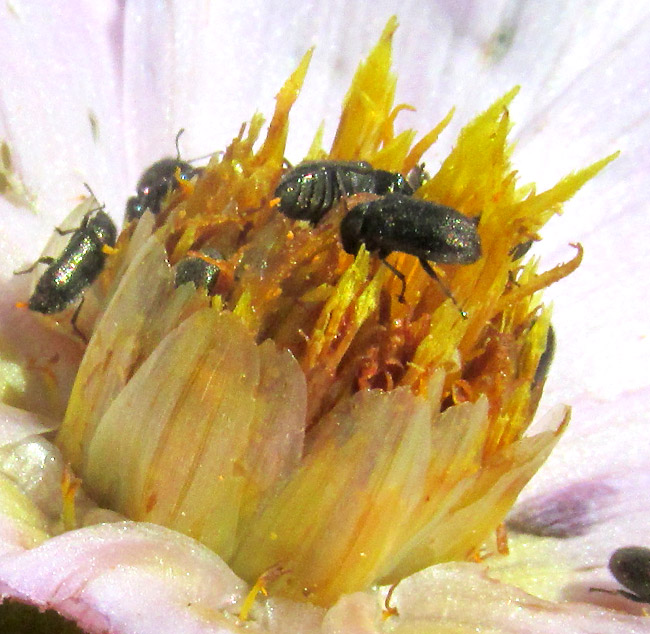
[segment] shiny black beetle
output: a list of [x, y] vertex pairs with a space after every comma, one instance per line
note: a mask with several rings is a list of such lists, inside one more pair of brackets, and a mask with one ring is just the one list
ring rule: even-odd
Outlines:
[[[220, 268], [212, 261], [222, 259], [221, 255], [216, 249], [206, 248], [197, 254], [191, 253], [184, 257], [176, 264], [174, 285], [178, 287], [186, 283], [192, 283], [197, 289], [201, 288], [205, 288], [208, 295], [211, 295], [220, 273]], [[200, 255], [207, 256], [204, 258]]]
[[137, 184], [136, 189], [137, 195], [128, 199], [125, 212], [125, 223], [140, 218], [147, 209], [153, 214], [157, 215], [166, 196], [179, 187], [179, 179], [188, 181], [202, 172], [202, 168], [196, 168], [189, 163], [180, 159], [180, 153], [178, 145], [178, 140], [183, 131], [182, 128], [176, 137], [177, 158], [167, 157], [154, 163], [145, 170]]
[[[82, 296], [84, 289], [91, 285], [102, 271], [106, 257], [104, 246], [113, 247], [116, 241], [117, 231], [112, 219], [101, 209], [94, 209], [85, 214], [79, 228], [67, 230], [55, 229], [61, 235], [71, 234], [69, 241], [58, 257], [45, 256], [40, 258], [29, 268], [15, 274], [23, 274], [33, 271], [39, 263], [48, 264], [47, 268], [38, 280], [27, 305], [30, 310], [46, 314], [50, 314], [60, 312], [77, 299]], [[81, 337], [85, 339], [75, 326], [80, 304], [72, 319], [73, 328]]]
[[[404, 275], [384, 259], [393, 252], [401, 252], [416, 256], [426, 273], [438, 282], [445, 294], [456, 303], [452, 295], [441, 282], [430, 265], [429, 261], [442, 264], [470, 264], [481, 258], [481, 244], [475, 221], [450, 207], [398, 194], [390, 194], [381, 198], [354, 206], [341, 221], [340, 232], [343, 249], [355, 256], [363, 243], [369, 252], [375, 253], [402, 282], [402, 290], [398, 299], [403, 303], [406, 284]], [[462, 309], [461, 314], [466, 317]]]
[[532, 386], [535, 387], [543, 383], [546, 379], [555, 353], [556, 345], [556, 339], [555, 332], [552, 325], [548, 326], [547, 335], [545, 348], [539, 359], [533, 380]]
[[324, 160], [302, 163], [284, 175], [275, 191], [275, 197], [279, 199], [278, 205], [281, 212], [292, 219], [305, 220], [315, 225], [320, 221], [327, 211], [335, 205], [342, 197], [364, 192], [380, 195], [395, 193], [409, 195], [413, 194], [413, 189], [401, 174], [373, 168], [369, 163], [362, 161], [340, 161]]
[[140, 218], [147, 209], [156, 216], [159, 212], [163, 201], [168, 194], [179, 187], [178, 179], [188, 181], [201, 172], [201, 169], [177, 158], [168, 157], [160, 160], [150, 166], [142, 175], [136, 187], [137, 195], [128, 199], [125, 214], [125, 223]]
[[610, 594], [619, 594], [633, 601], [643, 603], [650, 603], [650, 548], [635, 546], [618, 548], [611, 556], [608, 565], [610, 571], [616, 580], [627, 589], [614, 591], [597, 588], [590, 588], [591, 591], [603, 592]]

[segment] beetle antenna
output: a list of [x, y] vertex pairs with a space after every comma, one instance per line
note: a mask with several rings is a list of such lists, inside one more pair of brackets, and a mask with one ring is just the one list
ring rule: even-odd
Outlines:
[[105, 207], [105, 202], [104, 204], [100, 204], [98, 199], [91, 188], [88, 183], [84, 182], [83, 184], [86, 189], [90, 195], [91, 198], [95, 199], [95, 200], [99, 206], [95, 209], [94, 209], [90, 211], [94, 211], [103, 210]]
[[216, 155], [218, 155], [222, 158], [225, 153], [224, 151], [216, 151], [218, 152], [213, 152], [189, 159], [185, 159], [185, 162], [189, 163], [193, 163], [200, 160], [209, 159]]
[[179, 145], [179, 139], [181, 135], [185, 132], [185, 128], [180, 128], [175, 138], [175, 144], [177, 152], [177, 160], [180, 161], [181, 159], [181, 155]]

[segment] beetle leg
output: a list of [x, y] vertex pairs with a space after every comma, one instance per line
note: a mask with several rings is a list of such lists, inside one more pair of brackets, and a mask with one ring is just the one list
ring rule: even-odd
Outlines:
[[62, 229], [58, 227], [55, 227], [55, 231], [62, 236], [74, 233], [78, 231], [83, 230], [88, 226], [89, 220], [91, 215], [95, 212], [102, 208], [101, 207], [97, 209], [92, 209], [87, 212], [83, 217], [80, 226], [70, 229]]
[[398, 277], [402, 284], [402, 289], [398, 297], [398, 301], [403, 304], [405, 301], [404, 297], [405, 297], [406, 282], [405, 275], [400, 271], [392, 265], [384, 258], [382, 256], [381, 260], [383, 264], [392, 271], [394, 275]]
[[65, 230], [58, 227], [55, 227], [55, 229], [56, 233], [62, 236], [70, 234], [77, 232], [80, 228], [81, 227], [72, 228], [74, 229], [69, 229]]
[[459, 311], [463, 319], [467, 319], [467, 313], [461, 309], [456, 300], [451, 292], [440, 279], [432, 268], [427, 260], [423, 258], [419, 258], [420, 263], [422, 267], [429, 276], [436, 281], [445, 295], [452, 300], [453, 303]]
[[618, 595], [623, 596], [633, 601], [643, 603], [647, 603], [647, 601], [630, 592], [621, 589], [613, 590], [606, 589], [600, 588], [590, 587], [589, 590], [591, 592], [596, 592], [608, 594], [613, 595]]
[[50, 265], [56, 261], [55, 257], [47, 256], [43, 256], [34, 262], [31, 266], [26, 269], [18, 271], [13, 272], [14, 275], [20, 275], [32, 272], [36, 267], [39, 263], [46, 264]]
[[638, 603], [647, 603], [649, 602], [648, 598], [641, 597], [634, 594], [625, 590], [618, 590], [618, 594]]
[[77, 324], [77, 320], [85, 299], [83, 296], [81, 300], [75, 311], [71, 319], [71, 324], [75, 333], [80, 337], [85, 344], [88, 344], [88, 339], [84, 333], [78, 328]]

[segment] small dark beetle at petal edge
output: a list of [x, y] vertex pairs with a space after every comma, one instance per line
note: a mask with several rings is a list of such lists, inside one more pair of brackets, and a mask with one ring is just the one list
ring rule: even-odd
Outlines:
[[180, 159], [179, 139], [185, 129], [180, 129], [176, 136], [176, 146], [177, 154], [176, 158], [166, 157], [154, 163], [145, 170], [137, 184], [136, 189], [137, 195], [128, 199], [125, 212], [125, 223], [140, 218], [147, 209], [153, 214], [157, 215], [166, 196], [179, 187], [179, 180], [188, 181], [202, 172], [202, 168], [196, 168], [189, 163]]
[[147, 209], [156, 216], [159, 212], [163, 201], [170, 192], [178, 188], [178, 178], [188, 181], [201, 172], [201, 168], [196, 168], [190, 164], [177, 158], [168, 157], [158, 161], [145, 170], [136, 187], [137, 195], [128, 199], [126, 206], [125, 217], [125, 223], [140, 218]]
[[603, 592], [610, 594], [619, 594], [633, 601], [643, 603], [650, 603], [650, 548], [635, 546], [618, 548], [611, 556], [608, 565], [610, 571], [616, 580], [627, 589], [614, 591], [596, 588], [590, 588], [591, 591]]
[[[207, 248], [196, 254], [189, 253], [178, 262], [175, 267], [175, 286], [178, 287], [186, 283], [191, 282], [197, 288], [205, 288], [209, 296], [212, 292], [219, 276], [220, 270], [216, 263], [210, 261], [223, 259], [220, 253], [214, 249]], [[206, 256], [204, 259], [201, 255]]]
[[535, 240], [529, 239], [516, 245], [510, 250], [512, 261], [516, 261], [524, 257], [528, 252], [533, 245]]
[[555, 332], [552, 325], [548, 326], [547, 335], [545, 348], [539, 359], [532, 383], [532, 387], [535, 387], [543, 383], [546, 379], [555, 353], [556, 345], [556, 339]]
[[445, 293], [455, 302], [453, 296], [442, 284], [431, 267], [428, 261], [444, 264], [470, 264], [481, 258], [481, 245], [475, 221], [454, 209], [442, 205], [397, 194], [391, 194], [375, 200], [354, 206], [341, 221], [340, 234], [343, 247], [346, 252], [356, 255], [363, 243], [369, 252], [376, 252], [379, 258], [398, 276], [402, 283], [402, 290], [399, 299], [404, 302], [405, 276], [384, 259], [392, 252], [401, 252], [416, 256], [426, 273], [438, 282]]
[[[55, 229], [61, 235], [71, 234], [69, 241], [58, 257], [42, 257], [29, 268], [15, 274], [22, 274], [30, 272], [40, 263], [49, 265], [38, 280], [27, 305], [30, 310], [46, 314], [59, 313], [82, 295], [84, 290], [93, 283], [103, 269], [106, 256], [102, 247], [115, 245], [117, 231], [112, 219], [101, 208], [87, 212], [78, 228], [69, 230]], [[76, 326], [77, 309], [72, 319], [72, 325], [76, 332], [85, 339]]]
[[304, 220], [316, 225], [322, 218], [342, 197], [364, 192], [380, 195], [395, 193], [409, 195], [413, 194], [413, 189], [401, 174], [373, 168], [369, 163], [361, 161], [352, 162], [325, 160], [302, 163], [284, 175], [275, 191], [275, 197], [279, 199], [279, 210], [291, 219]]

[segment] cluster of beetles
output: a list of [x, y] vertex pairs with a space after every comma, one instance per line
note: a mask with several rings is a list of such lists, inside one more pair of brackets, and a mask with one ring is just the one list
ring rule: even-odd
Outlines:
[[[455, 302], [454, 298], [437, 277], [430, 263], [470, 265], [481, 257], [481, 244], [476, 221], [447, 206], [413, 198], [415, 183], [411, 183], [400, 174], [373, 168], [369, 163], [322, 160], [302, 163], [284, 173], [275, 192], [274, 202], [281, 213], [294, 220], [308, 221], [314, 227], [339, 200], [361, 193], [375, 194], [378, 198], [352, 206], [340, 222], [340, 238], [343, 250], [355, 256], [363, 244], [370, 253], [375, 253], [403, 284], [399, 300], [404, 302], [405, 276], [385, 260], [392, 252], [401, 252], [417, 257], [424, 271], [438, 282], [443, 291]], [[78, 228], [67, 230], [55, 229], [61, 235], [70, 234], [70, 239], [59, 257], [42, 257], [29, 268], [16, 273], [29, 273], [40, 263], [47, 265], [26, 305], [31, 310], [47, 314], [60, 312], [80, 297], [101, 272], [106, 258], [105, 247], [114, 247], [117, 237], [116, 227], [109, 215], [100, 208], [87, 212]], [[180, 185], [180, 181], [189, 181], [203, 171], [178, 157], [160, 159], [145, 171], [137, 184], [136, 193], [126, 203], [125, 222], [136, 221], [148, 210], [156, 216], [168, 195]], [[636, 546], [616, 549], [609, 561], [609, 568], [613, 575], [627, 590], [605, 590], [596, 587], [590, 590], [620, 595], [637, 602], [650, 603], [650, 549]], [[176, 265], [175, 286], [190, 282], [210, 291], [220, 271], [211, 261], [221, 259], [216, 251], [206, 251], [205, 258], [187, 256]], [[539, 364], [545, 374], [554, 346], [554, 334], [550, 328], [548, 346]], [[81, 302], [72, 318], [73, 329], [85, 340], [75, 325]]]
[[[353, 206], [340, 222], [340, 237], [343, 250], [355, 256], [363, 244], [370, 253], [375, 253], [403, 284], [399, 299], [403, 303], [406, 283], [404, 275], [385, 260], [393, 251], [415, 255], [426, 273], [438, 282], [443, 291], [455, 302], [454, 298], [438, 278], [429, 262], [448, 264], [471, 264], [481, 257], [481, 245], [475, 221], [447, 206], [413, 198], [414, 188], [401, 174], [373, 168], [368, 162], [321, 160], [301, 163], [284, 174], [275, 192], [274, 202], [280, 212], [292, 219], [306, 221], [314, 227], [339, 200], [361, 193], [375, 194], [379, 198]], [[55, 229], [61, 235], [72, 234], [59, 257], [42, 257], [22, 273], [30, 272], [39, 264], [49, 265], [38, 281], [27, 305], [31, 310], [47, 314], [60, 312], [80, 297], [101, 272], [106, 256], [106, 247], [115, 247], [117, 230], [110, 216], [101, 208], [88, 212], [78, 228], [66, 231]], [[164, 158], [151, 165], [142, 175], [137, 185], [136, 195], [128, 199], [125, 212], [125, 223], [139, 219], [146, 210], [158, 215], [165, 198], [184, 181], [189, 181], [203, 171], [177, 156]], [[211, 290], [220, 271], [213, 261], [220, 259], [218, 252], [209, 252], [202, 257], [186, 256], [176, 267], [175, 285], [191, 282]], [[72, 319], [73, 329], [81, 334], [75, 326], [80, 304]]]

